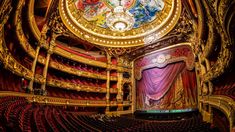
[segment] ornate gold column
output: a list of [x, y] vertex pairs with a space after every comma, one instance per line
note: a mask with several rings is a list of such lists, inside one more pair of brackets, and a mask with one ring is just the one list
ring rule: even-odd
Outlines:
[[[211, 81], [209, 81], [207, 82], [208, 90], [208, 94], [211, 95], [213, 91], [213, 85]], [[211, 67], [210, 64], [209, 60], [206, 58], [205, 59], [206, 70], [209, 71]]]
[[49, 45], [50, 43], [49, 48], [47, 51], [47, 54], [46, 61], [43, 71], [43, 76], [44, 80], [42, 85], [41, 86], [42, 91], [43, 89], [43, 94], [45, 94], [46, 86], [46, 80], [48, 69], [48, 67], [50, 59], [51, 54], [53, 54], [54, 47], [56, 46], [55, 40], [56, 40], [57, 35], [53, 33], [52, 32], [52, 37], [50, 42]]
[[33, 62], [31, 70], [33, 73], [33, 77], [29, 84], [29, 90], [31, 91], [33, 90], [33, 86], [35, 75], [35, 71], [39, 55], [40, 48], [44, 45], [46, 45], [47, 41], [46, 42], [47, 36], [46, 34], [49, 28], [46, 23], [45, 25], [44, 23], [41, 33], [40, 41], [37, 46], [36, 51], [35, 57]]
[[32, 66], [31, 70], [33, 74], [33, 77], [29, 84], [29, 86], [28, 86], [30, 91], [33, 91], [33, 86], [35, 74], [35, 70], [38, 58], [39, 53], [41, 46], [40, 48], [40, 44], [39, 44], [36, 49], [36, 52], [34, 60]]
[[106, 88], [106, 111], [109, 112], [110, 110], [110, 77], [111, 63], [111, 57], [107, 52], [107, 58], [108, 62], [107, 73]]
[[118, 90], [117, 99], [118, 107], [118, 111], [122, 111], [123, 109], [122, 105], [123, 103], [123, 85], [122, 87], [123, 83], [122, 85], [123, 79], [123, 66], [122, 68], [123, 64], [123, 58], [118, 58], [118, 64], [117, 75], [118, 79], [117, 86]]
[[201, 81], [200, 82], [200, 90], [202, 94], [203, 95], [207, 95], [209, 91], [208, 92], [208, 88], [206, 84], [204, 83], [203, 82], [202, 77], [207, 71], [206, 67], [204, 63], [205, 63], [204, 58], [204, 57], [201, 52], [198, 54], [199, 64], [198, 62], [200, 69], [200, 76], [199, 76]]
[[200, 100], [202, 93], [201, 89], [201, 85], [200, 80], [201, 82], [200, 77], [200, 69], [201, 71], [199, 62], [195, 62], [195, 71], [196, 75], [197, 89], [197, 96], [198, 108], [200, 112], [202, 108], [202, 102], [201, 104]]
[[132, 113], [134, 113], [136, 109], [136, 80], [134, 74], [134, 67], [135, 69], [134, 64], [134, 60], [131, 65], [132, 67], [132, 73], [131, 77], [132, 83], [132, 91], [131, 89], [132, 95], [131, 100], [132, 102], [132, 106], [131, 104], [132, 108]]

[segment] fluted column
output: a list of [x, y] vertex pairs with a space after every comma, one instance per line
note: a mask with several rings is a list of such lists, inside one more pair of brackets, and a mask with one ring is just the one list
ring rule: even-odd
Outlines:
[[108, 65], [106, 75], [107, 73], [106, 87], [106, 111], [110, 111], [110, 72], [111, 68], [110, 70], [111, 65], [110, 67], [111, 63], [111, 58], [109, 54], [107, 54]]
[[35, 75], [35, 71], [38, 58], [40, 49], [41, 47], [38, 45], [36, 49], [36, 52], [34, 60], [32, 66], [31, 70], [33, 74], [33, 77], [29, 84], [29, 90], [32, 91], [33, 91], [33, 86]]
[[197, 98], [198, 102], [197, 100], [198, 104], [198, 108], [200, 112], [202, 108], [201, 105], [202, 103], [199, 101], [201, 97], [202, 94], [200, 80], [201, 82], [200, 77], [200, 69], [201, 71], [199, 62], [195, 62], [195, 71], [196, 75], [197, 89]]
[[131, 77], [132, 83], [132, 88], [131, 92], [132, 92], [131, 100], [132, 104], [131, 102], [132, 106], [131, 104], [132, 108], [131, 109], [133, 113], [135, 112], [136, 108], [136, 80], [134, 74], [135, 73], [134, 70], [135, 66], [134, 68], [134, 60], [131, 64], [132, 68], [132, 73]]
[[52, 36], [51, 40], [49, 44], [50, 44], [49, 47], [48, 51], [47, 52], [46, 62], [43, 70], [43, 79], [44, 77], [43, 81], [44, 79], [42, 86], [41, 84], [41, 88], [43, 92], [44, 95], [45, 93], [46, 87], [46, 83], [48, 68], [50, 60], [51, 53], [52, 55], [53, 53], [54, 48], [56, 45], [55, 40], [57, 36], [56, 34], [52, 34]]
[[[213, 85], [211, 81], [209, 81], [207, 82], [208, 90], [208, 94], [211, 95], [213, 91]], [[209, 60], [206, 58], [205, 59], [206, 71], [209, 71], [211, 67]]]
[[122, 68], [123, 64], [122, 61], [123, 63], [123, 58], [118, 58], [118, 64], [117, 75], [118, 79], [117, 86], [118, 90], [117, 99], [118, 107], [118, 111], [122, 111], [123, 109], [123, 104], [122, 106], [123, 102], [123, 85], [122, 87], [123, 83], [122, 85], [123, 79], [123, 66]]
[[46, 45], [47, 41], [46, 42], [47, 36], [46, 34], [49, 28], [47, 25], [48, 24], [44, 24], [42, 29], [41, 34], [40, 40], [37, 46], [36, 51], [35, 57], [33, 62], [31, 70], [33, 74], [33, 77], [29, 84], [29, 90], [32, 91], [33, 91], [33, 85], [35, 77], [35, 71], [39, 55], [40, 50], [43, 45]]

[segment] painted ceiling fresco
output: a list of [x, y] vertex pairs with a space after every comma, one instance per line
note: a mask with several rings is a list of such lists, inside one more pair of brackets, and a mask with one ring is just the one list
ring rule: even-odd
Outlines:
[[95, 24], [101, 27], [106, 28], [107, 28], [106, 21], [105, 23], [106, 15], [113, 9], [121, 4], [124, 8], [130, 12], [134, 16], [135, 20], [134, 28], [138, 28], [139, 27], [143, 24], [153, 21], [156, 17], [156, 13], [161, 11], [164, 7], [164, 1], [162, 0], [120, 0], [122, 1], [116, 0], [74, 0], [75, 5], [77, 9], [83, 12], [83, 16], [87, 21], [91, 21], [97, 23]]

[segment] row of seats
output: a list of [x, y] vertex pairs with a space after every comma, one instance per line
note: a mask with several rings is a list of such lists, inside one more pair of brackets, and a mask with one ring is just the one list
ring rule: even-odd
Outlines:
[[131, 117], [122, 116], [118, 117], [113, 117], [107, 116], [103, 114], [87, 115], [83, 115], [76, 111], [74, 112], [68, 111], [58, 106], [53, 106], [43, 105], [35, 103], [29, 103], [25, 98], [21, 97], [4, 97], [0, 99], [0, 131], [67, 131], [65, 132], [74, 131], [92, 131], [96, 132], [105, 131], [113, 131], [111, 132], [120, 131], [131, 131], [135, 132], [142, 131], [175, 132], [209, 132], [214, 130], [210, 128], [210, 124], [202, 122], [200, 116], [194, 116], [190, 118], [182, 120], [164, 121], [142, 120]]
[[148, 131], [167, 132], [196, 132], [200, 131], [201, 132], [207, 132], [214, 131], [210, 128], [210, 124], [202, 122], [200, 118], [196, 117], [194, 117], [187, 119], [176, 121], [159, 121], [141, 120], [133, 118], [127, 117], [115, 117], [99, 116], [101, 117], [83, 116], [81, 115], [77, 117], [79, 118], [88, 124], [100, 130], [105, 131]]

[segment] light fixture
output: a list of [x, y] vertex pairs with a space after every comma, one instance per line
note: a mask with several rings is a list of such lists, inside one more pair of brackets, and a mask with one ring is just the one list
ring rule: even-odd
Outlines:
[[108, 13], [106, 17], [106, 23], [109, 28], [113, 31], [115, 31], [122, 32], [127, 31], [133, 28], [135, 21], [135, 20], [132, 14], [121, 5], [121, 0], [119, 0], [119, 6], [115, 7], [112, 12]]

